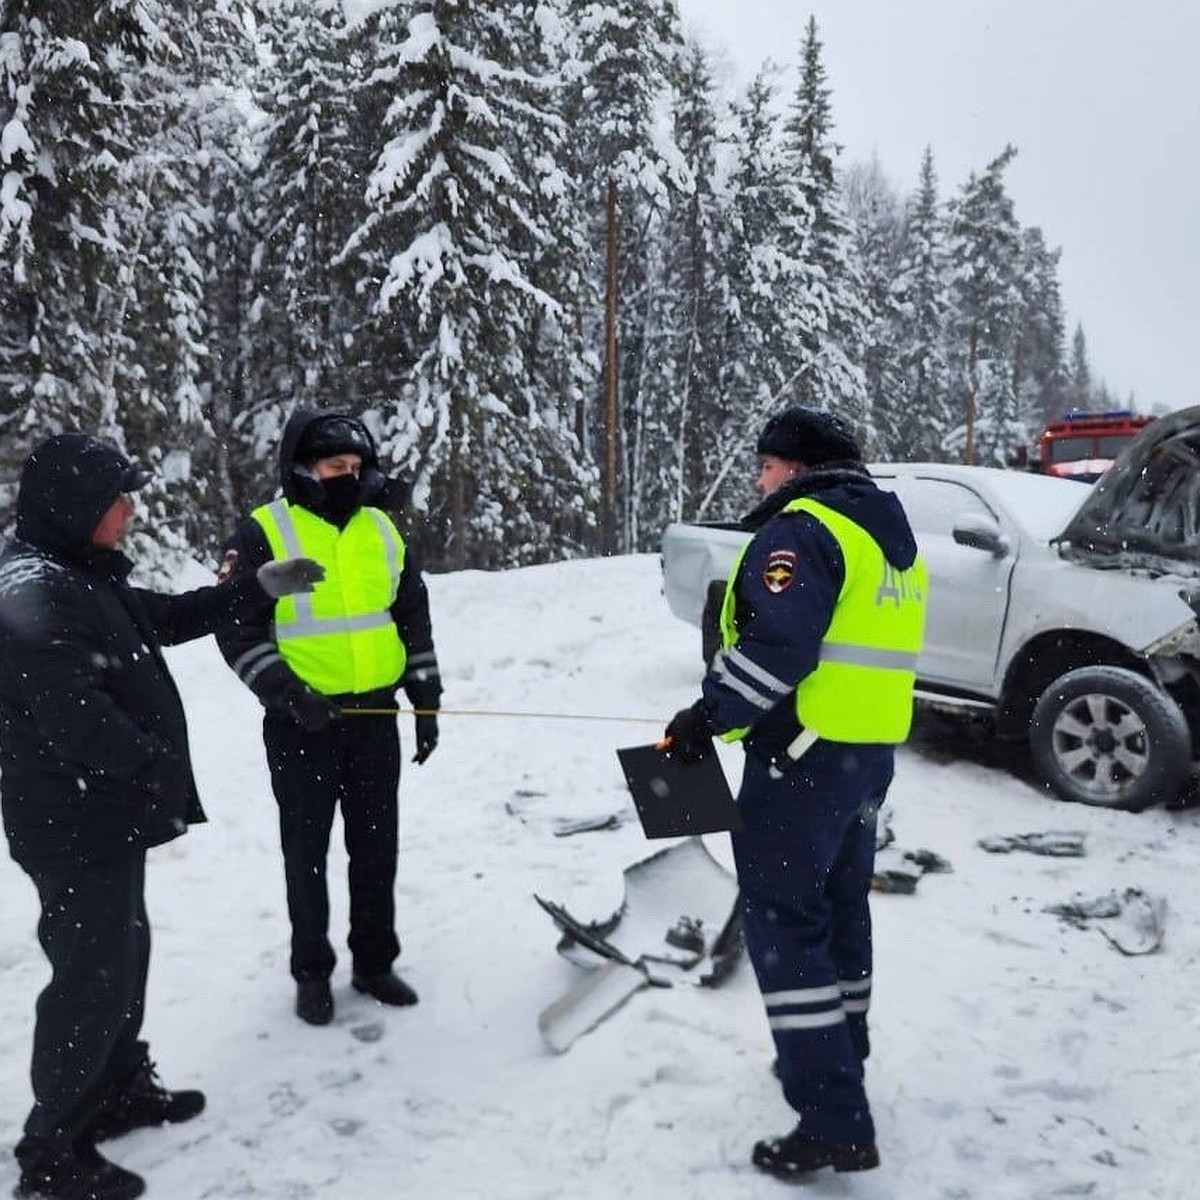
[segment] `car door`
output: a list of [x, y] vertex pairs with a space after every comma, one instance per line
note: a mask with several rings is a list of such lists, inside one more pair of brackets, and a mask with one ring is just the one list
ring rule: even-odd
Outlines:
[[[918, 667], [919, 681], [994, 696], [998, 656], [1008, 604], [1010, 578], [1016, 562], [1017, 540], [1003, 518], [977, 491], [959, 481], [929, 475], [899, 475], [878, 479], [879, 486], [896, 492], [905, 508], [929, 570], [930, 585], [925, 640]], [[952, 535], [955, 523], [968, 515], [996, 521], [1009, 537], [1009, 549], [999, 558], [989, 551], [958, 544]]]

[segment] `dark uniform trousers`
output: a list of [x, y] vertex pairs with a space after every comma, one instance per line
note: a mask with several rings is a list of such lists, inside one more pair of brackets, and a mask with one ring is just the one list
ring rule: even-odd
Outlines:
[[748, 752], [739, 802], [746, 828], [731, 835], [741, 894], [745, 941], [767, 1009], [784, 1096], [799, 1116], [799, 1127], [812, 1139], [842, 1143], [872, 1141], [874, 1128], [863, 1084], [863, 1061], [868, 1053], [866, 1009], [869, 1002], [872, 959], [869, 895], [875, 853], [876, 813], [893, 775], [893, 747], [819, 742], [783, 778], [773, 779], [764, 760]]
[[34, 1102], [17, 1155], [22, 1159], [46, 1143], [71, 1143], [84, 1134], [110, 1089], [131, 1076], [145, 1058], [146, 1044], [137, 1040], [142, 1024], [150, 949], [150, 932], [144, 897], [146, 850], [139, 848], [96, 861], [52, 870], [26, 868], [38, 889], [42, 910], [37, 935], [52, 968], [52, 978], [37, 1000], [31, 1071]]
[[264, 718], [264, 743], [279, 813], [292, 937], [290, 967], [295, 980], [327, 979], [337, 959], [329, 939], [329, 894], [325, 869], [334, 811], [340, 804], [349, 866], [349, 945], [354, 971], [365, 976], [385, 973], [401, 949], [395, 931], [394, 885], [397, 863], [400, 756], [399, 736], [395, 716], [345, 717], [318, 733], [307, 732], [286, 715], [269, 709]]

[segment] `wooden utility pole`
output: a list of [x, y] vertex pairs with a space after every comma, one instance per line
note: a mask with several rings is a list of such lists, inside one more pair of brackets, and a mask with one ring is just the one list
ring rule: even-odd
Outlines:
[[611, 175], [608, 180], [606, 206], [606, 279], [605, 334], [604, 419], [605, 446], [602, 479], [602, 549], [605, 554], [614, 554], [617, 550], [617, 489], [619, 430], [618, 380], [618, 340], [617, 336], [619, 213], [617, 182]]

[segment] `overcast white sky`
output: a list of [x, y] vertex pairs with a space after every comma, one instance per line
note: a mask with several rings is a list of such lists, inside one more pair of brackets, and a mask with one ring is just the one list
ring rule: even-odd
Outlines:
[[686, 25], [709, 46], [727, 51], [732, 80], [744, 83], [768, 57], [794, 68], [808, 15], [816, 16], [844, 163], [868, 160], [874, 151], [891, 181], [905, 193], [914, 185], [923, 147], [931, 145], [944, 198], [1012, 141], [1020, 153], [1006, 175], [1020, 224], [1041, 226], [1050, 245], [1062, 248], [1060, 276], [1070, 333], [1082, 321], [1094, 371], [1122, 402], [1133, 392], [1139, 407], [1200, 405], [1197, 331], [1200, 327], [1200, 225], [1195, 212], [1200, 163], [1200, 76], [1195, 63], [1200, 33], [1200, 5], [1194, 0], [891, 0], [677, 0]]

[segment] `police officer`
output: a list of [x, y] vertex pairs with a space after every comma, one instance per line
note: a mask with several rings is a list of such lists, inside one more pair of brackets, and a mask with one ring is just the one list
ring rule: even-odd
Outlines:
[[893, 775], [894, 746], [906, 738], [910, 726], [915, 665], [923, 634], [926, 576], [909, 523], [895, 495], [877, 488], [864, 467], [853, 433], [836, 415], [794, 406], [769, 419], [756, 444], [762, 467], [756, 487], [767, 496], [745, 521], [755, 534], [729, 575], [722, 615], [723, 644], [702, 684], [702, 700], [674, 716], [666, 733], [684, 760], [712, 754], [711, 735], [744, 742], [747, 754], [739, 802], [746, 828], [732, 835], [747, 949], [756, 972], [775, 1046], [783, 1094], [799, 1119], [789, 1135], [756, 1143], [751, 1160], [761, 1169], [786, 1180], [830, 1165], [840, 1172], [870, 1169], [880, 1162], [863, 1080], [872, 966], [869, 894], [875, 847], [875, 816]]
[[269, 560], [308, 555], [326, 567], [326, 578], [311, 596], [262, 606], [256, 617], [223, 630], [217, 639], [229, 665], [265, 704], [264, 743], [278, 809], [292, 934], [290, 966], [296, 985], [296, 1013], [305, 1022], [319, 1026], [332, 1021], [334, 1007], [330, 981], [336, 958], [328, 936], [329, 912], [326, 860], [334, 811], [340, 804], [349, 863], [349, 939], [353, 988], [391, 1006], [415, 1005], [418, 995], [392, 968], [400, 948], [395, 931], [394, 886], [397, 863], [400, 742], [394, 712], [399, 686], [416, 711], [414, 762], [424, 763], [437, 746], [441, 687], [424, 581], [392, 519], [370, 503], [384, 491], [373, 440], [361, 421], [347, 414], [301, 409], [288, 420], [280, 448], [282, 497], [255, 510], [237, 529], [227, 546], [220, 573], [232, 578]]

